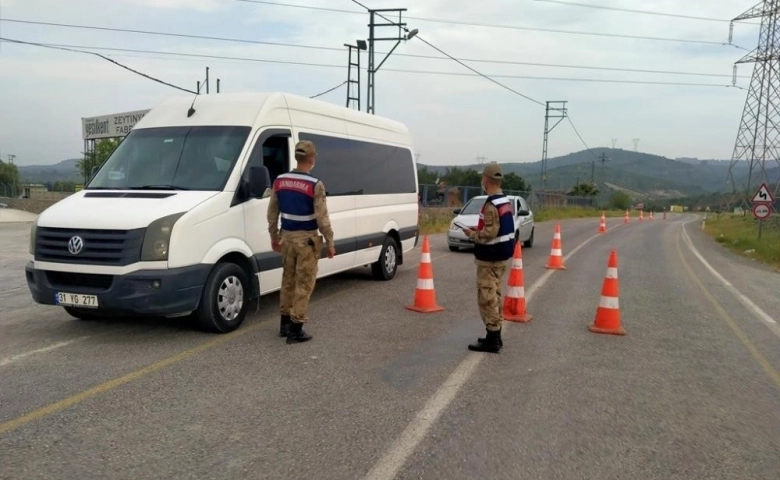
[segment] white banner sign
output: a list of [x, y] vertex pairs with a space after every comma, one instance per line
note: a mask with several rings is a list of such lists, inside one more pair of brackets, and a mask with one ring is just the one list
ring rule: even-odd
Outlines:
[[84, 140], [95, 139], [118, 137], [124, 137], [129, 133], [138, 121], [140, 121], [149, 110], [143, 110], [113, 114], [95, 117], [82, 118], [82, 135]]

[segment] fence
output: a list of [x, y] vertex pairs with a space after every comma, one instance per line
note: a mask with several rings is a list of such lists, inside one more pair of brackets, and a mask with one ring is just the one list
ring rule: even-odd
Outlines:
[[[419, 184], [420, 199], [423, 207], [461, 207], [472, 198], [483, 194], [481, 187], [465, 186], [454, 186]], [[568, 196], [563, 192], [546, 191], [542, 192], [535, 192], [511, 190], [502, 190], [506, 195], [522, 196], [533, 210], [546, 207], [554, 207], [563, 208], [575, 206], [582, 207], [597, 207], [597, 199], [593, 197]]]
[[5, 198], [19, 198], [22, 194], [22, 190], [21, 186], [12, 184], [0, 184], [0, 197]]

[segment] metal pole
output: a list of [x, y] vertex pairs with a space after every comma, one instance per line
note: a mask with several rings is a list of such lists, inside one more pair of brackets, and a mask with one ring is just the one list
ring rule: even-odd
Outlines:
[[206, 67], [206, 93], [209, 94], [209, 67]]
[[220, 80], [221, 79], [217, 78], [216, 89], [216, 93], [219, 94], [220, 92]]
[[367, 113], [371, 114], [375, 114], [375, 34], [375, 11], [370, 10], [369, 40], [368, 38], [369, 46], [368, 75], [367, 108]]

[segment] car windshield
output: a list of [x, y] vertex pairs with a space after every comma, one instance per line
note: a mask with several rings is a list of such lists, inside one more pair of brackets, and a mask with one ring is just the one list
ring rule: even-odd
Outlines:
[[479, 214], [486, 200], [486, 196], [482, 198], [473, 198], [467, 202], [467, 203], [463, 208], [460, 213], [463, 215], [474, 215]]
[[216, 126], [200, 127], [168, 127], [132, 130], [107, 160], [89, 184], [87, 189], [150, 189], [219, 190], [223, 188], [246, 141], [250, 131], [250, 127]]

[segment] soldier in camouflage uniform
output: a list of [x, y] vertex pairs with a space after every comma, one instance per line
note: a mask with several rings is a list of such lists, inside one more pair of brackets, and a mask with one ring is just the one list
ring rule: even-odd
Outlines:
[[[301, 141], [295, 147], [296, 168], [289, 173], [280, 175], [274, 182], [267, 217], [273, 250], [283, 255], [283, 274], [280, 297], [280, 336], [286, 337], [288, 344], [305, 342], [313, 337], [302, 330], [303, 324], [308, 320], [307, 313], [309, 302], [314, 289], [323, 243], [322, 235], [327, 245], [328, 259], [335, 256], [334, 239], [326, 203], [326, 191], [323, 183], [310, 174], [316, 162], [316, 149], [311, 141]], [[281, 215], [281, 233], [277, 224]]]
[[488, 196], [480, 214], [479, 224], [476, 230], [464, 229], [464, 233], [475, 242], [475, 253], [477, 268], [477, 286], [479, 310], [487, 331], [486, 337], [478, 339], [477, 343], [469, 345], [469, 349], [475, 351], [498, 353], [503, 345], [501, 333], [503, 319], [502, 290], [502, 281], [507, 265], [507, 260], [513, 256], [515, 240], [513, 213], [510, 201], [503, 193], [501, 189], [502, 172], [499, 165], [494, 162], [485, 166], [482, 175], [482, 187]]

